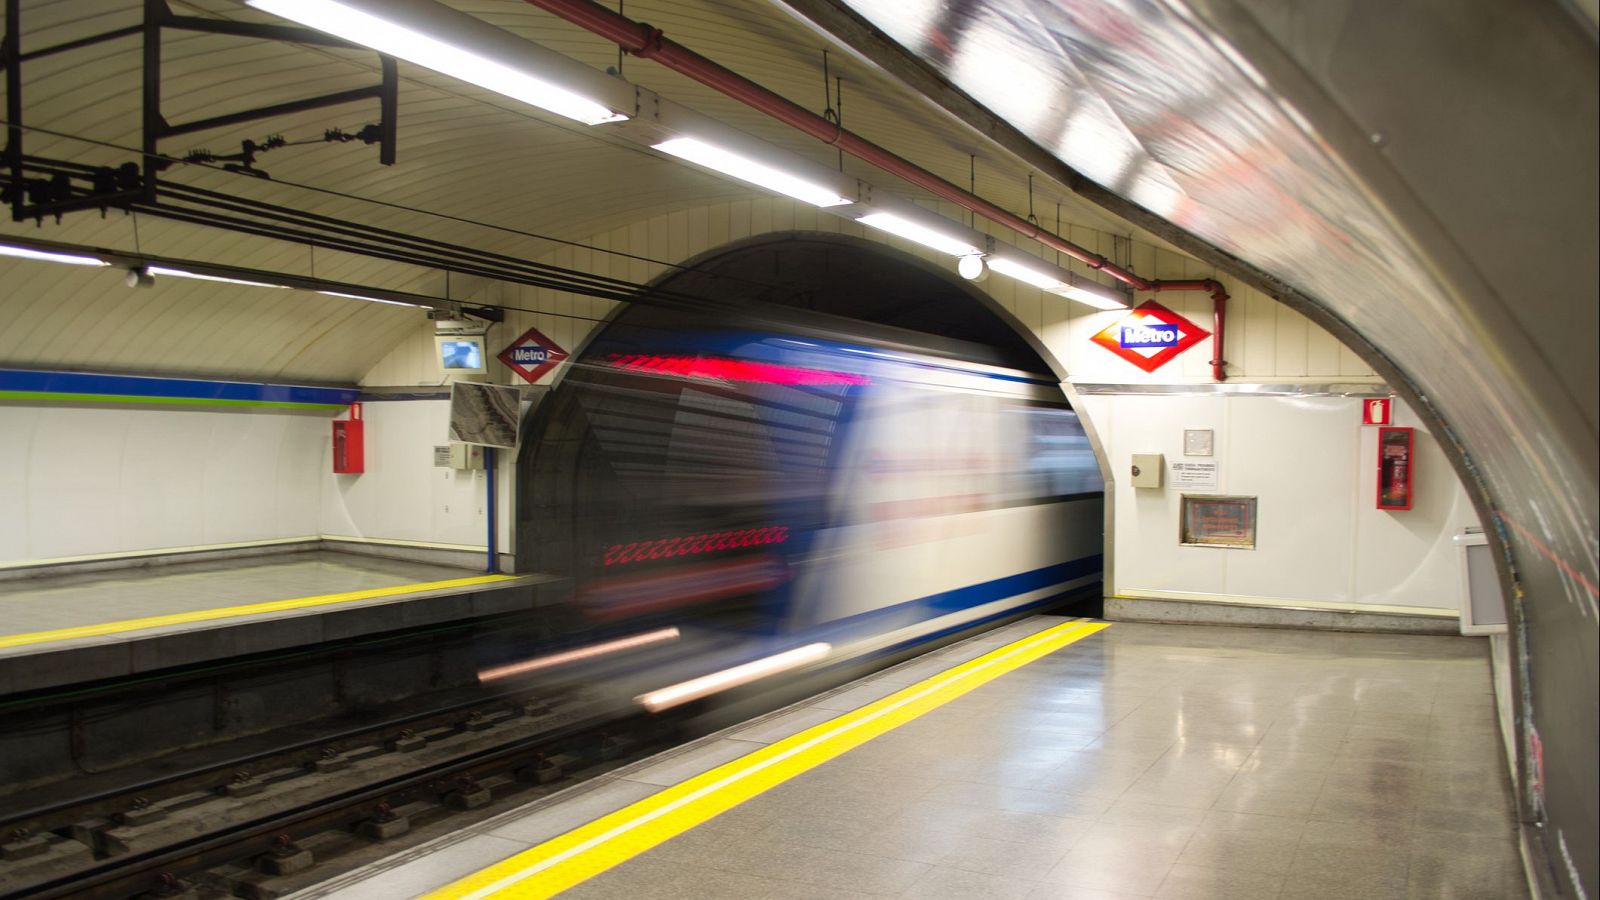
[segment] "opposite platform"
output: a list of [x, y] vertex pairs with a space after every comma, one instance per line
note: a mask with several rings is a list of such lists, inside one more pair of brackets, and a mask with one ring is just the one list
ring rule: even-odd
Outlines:
[[537, 575], [489, 575], [460, 568], [321, 550], [229, 561], [189, 563], [62, 576], [47, 576], [0, 583], [0, 693], [15, 693], [456, 620], [529, 609], [563, 584], [560, 579]]
[[1127, 624], [1082, 634], [889, 727], [852, 749], [772, 780], [692, 828], [656, 833], [662, 822], [777, 754], [810, 752], [845, 726], [920, 694], [931, 698], [961, 672], [1076, 625], [1039, 616], [893, 668], [798, 705], [647, 760], [297, 895], [302, 898], [541, 897], [563, 889], [572, 898], [816, 898], [890, 896], [922, 898], [1517, 898], [1525, 894], [1511, 799], [1482, 643], [1469, 638], [1317, 633]]

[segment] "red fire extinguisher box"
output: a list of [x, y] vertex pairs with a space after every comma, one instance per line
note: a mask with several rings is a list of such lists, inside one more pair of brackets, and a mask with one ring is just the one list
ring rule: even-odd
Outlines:
[[350, 405], [349, 420], [337, 420], [332, 423], [333, 472], [337, 474], [359, 474], [364, 472], [364, 424], [360, 402]]
[[1378, 455], [1377, 508], [1381, 510], [1410, 510], [1413, 504], [1414, 444], [1412, 427], [1383, 427], [1378, 430]]

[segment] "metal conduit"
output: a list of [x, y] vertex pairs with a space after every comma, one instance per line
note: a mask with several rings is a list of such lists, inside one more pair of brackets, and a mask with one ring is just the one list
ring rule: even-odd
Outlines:
[[1227, 290], [1214, 279], [1184, 280], [1148, 280], [1096, 253], [1057, 236], [829, 120], [810, 111], [666, 37], [660, 29], [633, 20], [589, 0], [526, 0], [526, 2], [613, 42], [632, 55], [652, 60], [838, 149], [1082, 263], [1142, 292], [1197, 291], [1210, 293], [1214, 304], [1213, 379], [1225, 381], [1223, 344]]

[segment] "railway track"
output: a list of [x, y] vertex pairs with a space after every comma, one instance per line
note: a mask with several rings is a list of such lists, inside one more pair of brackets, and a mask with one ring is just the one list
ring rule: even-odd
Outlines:
[[512, 802], [523, 802], [628, 760], [664, 728], [662, 720], [640, 716], [622, 719], [590, 697], [532, 698], [512, 695], [397, 721], [255, 756], [247, 769], [231, 763], [27, 811], [21, 816], [0, 813], [0, 898], [243, 898], [261, 900], [280, 896]]

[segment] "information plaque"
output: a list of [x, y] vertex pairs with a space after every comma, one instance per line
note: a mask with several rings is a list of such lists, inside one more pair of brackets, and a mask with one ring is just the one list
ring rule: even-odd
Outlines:
[[1254, 549], [1256, 542], [1256, 520], [1257, 498], [1240, 496], [1194, 495], [1184, 494], [1182, 498], [1180, 529], [1180, 543], [1184, 545]]

